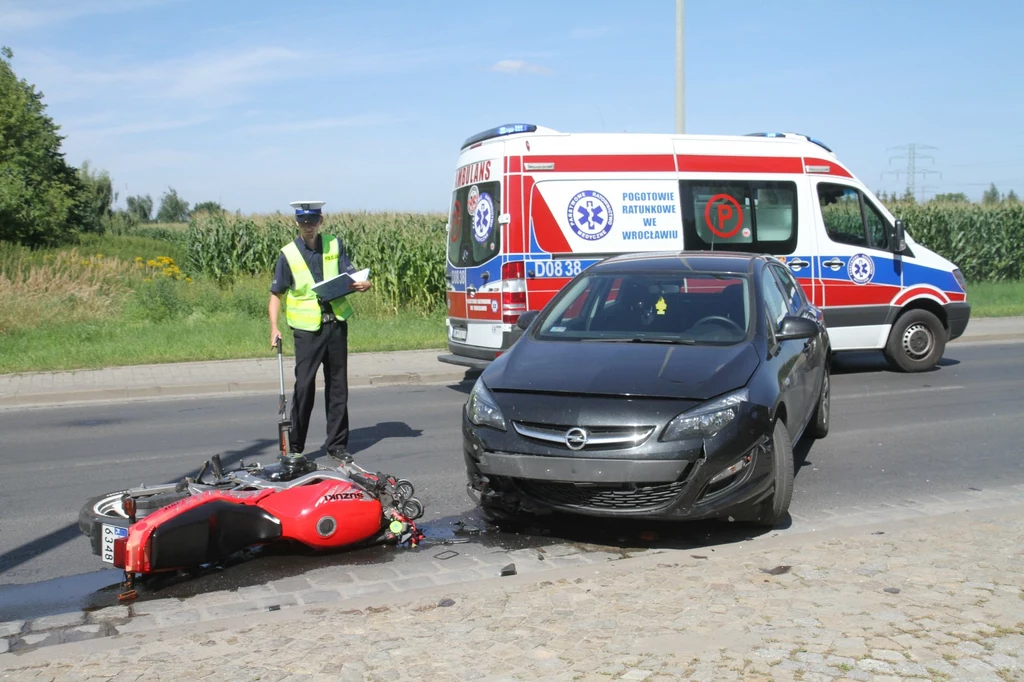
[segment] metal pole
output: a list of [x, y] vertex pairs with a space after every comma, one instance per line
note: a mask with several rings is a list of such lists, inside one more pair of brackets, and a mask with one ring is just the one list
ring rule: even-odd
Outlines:
[[676, 134], [685, 134], [685, 100], [684, 33], [684, 8], [685, 0], [676, 0], [677, 15], [676, 20]]

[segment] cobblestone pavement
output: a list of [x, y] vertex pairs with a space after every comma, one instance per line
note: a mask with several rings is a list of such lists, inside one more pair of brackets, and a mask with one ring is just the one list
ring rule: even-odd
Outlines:
[[[635, 557], [446, 585], [426, 581], [417, 589], [352, 597], [339, 601], [228, 617], [206, 622], [178, 621], [155, 630], [64, 644], [0, 656], [0, 680], [389, 680], [898, 680], [1024, 680], [1024, 504], [1016, 503], [958, 512], [800, 533], [784, 532], [741, 543], [695, 550], [664, 550]], [[25, 623], [0, 625], [22, 632]]]

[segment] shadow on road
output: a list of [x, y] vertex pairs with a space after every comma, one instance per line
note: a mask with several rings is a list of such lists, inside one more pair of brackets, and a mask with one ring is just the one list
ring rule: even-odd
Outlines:
[[[832, 373], [837, 375], [876, 372], [902, 373], [891, 366], [887, 361], [881, 351], [848, 351], [835, 354], [833, 361]], [[942, 357], [935, 368], [920, 373], [925, 374], [939, 371], [943, 368], [959, 365], [961, 361], [948, 357]]]
[[[0, 572], [6, 572], [70, 541], [81, 538], [85, 541], [76, 521], [45, 535], [0, 554]], [[221, 459], [226, 468], [230, 468], [244, 459], [255, 459], [270, 447], [276, 446], [277, 440], [261, 439], [241, 449], [221, 453]], [[164, 483], [174, 483], [189, 475], [196, 475], [203, 462], [197, 461], [195, 467], [169, 480], [148, 482], [153, 484]], [[133, 485], [138, 483], [125, 481], [124, 485]], [[83, 498], [80, 503], [85, 504], [87, 499]]]
[[360, 428], [352, 430], [350, 434], [350, 451], [354, 453], [367, 449], [386, 439], [393, 438], [416, 438], [422, 435], [423, 431], [418, 429], [413, 429], [404, 422], [380, 422], [373, 426]]

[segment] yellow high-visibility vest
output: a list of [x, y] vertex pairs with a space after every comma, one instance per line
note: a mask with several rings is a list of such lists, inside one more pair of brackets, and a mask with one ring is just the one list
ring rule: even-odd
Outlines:
[[[320, 329], [322, 312], [318, 299], [312, 288], [315, 284], [312, 273], [293, 240], [281, 249], [290, 267], [294, 285], [288, 290], [286, 298], [286, 321], [291, 328], [309, 331], [316, 331]], [[322, 242], [326, 247], [323, 256], [323, 275], [325, 280], [338, 275], [340, 246], [339, 241], [335, 236], [323, 235]], [[354, 311], [346, 296], [329, 302], [338, 320], [345, 320], [352, 315]]]

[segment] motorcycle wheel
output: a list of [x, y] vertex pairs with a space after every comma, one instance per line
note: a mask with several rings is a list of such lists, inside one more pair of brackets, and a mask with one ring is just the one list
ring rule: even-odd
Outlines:
[[[123, 509], [121, 499], [126, 491], [122, 490], [107, 493], [88, 499], [80, 510], [78, 523], [80, 531], [90, 539], [94, 554], [100, 555], [101, 551], [102, 526], [106, 524], [123, 528], [128, 528], [128, 518]], [[188, 492], [167, 491], [136, 497], [136, 510], [137, 518], [142, 518], [159, 509], [189, 496]]]

